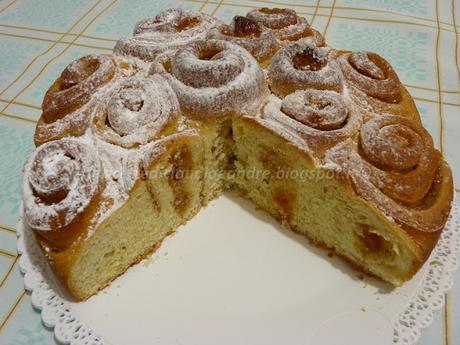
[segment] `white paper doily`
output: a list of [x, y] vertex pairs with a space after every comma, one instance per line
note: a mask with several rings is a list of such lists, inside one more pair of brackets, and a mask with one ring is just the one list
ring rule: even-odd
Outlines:
[[[394, 330], [393, 343], [400, 345], [411, 345], [416, 343], [420, 336], [421, 329], [428, 327], [432, 323], [433, 312], [443, 307], [444, 301], [444, 295], [452, 288], [452, 272], [458, 268], [457, 254], [460, 250], [460, 214], [459, 207], [455, 205], [440, 239], [429, 260], [418, 275], [419, 283], [413, 290], [412, 296], [407, 296], [405, 305], [401, 304], [400, 312], [395, 314], [391, 319]], [[46, 326], [54, 328], [55, 336], [58, 342], [65, 344], [78, 345], [93, 345], [108, 344], [109, 342], [93, 332], [91, 326], [83, 323], [72, 309], [72, 304], [66, 296], [64, 291], [55, 282], [54, 277], [48, 266], [46, 261], [31, 232], [20, 218], [17, 229], [18, 237], [18, 251], [21, 255], [20, 260], [20, 268], [24, 276], [25, 287], [31, 294], [33, 306], [41, 311], [42, 320]], [[224, 205], [227, 213], [231, 205]], [[190, 231], [186, 229], [181, 231]]]

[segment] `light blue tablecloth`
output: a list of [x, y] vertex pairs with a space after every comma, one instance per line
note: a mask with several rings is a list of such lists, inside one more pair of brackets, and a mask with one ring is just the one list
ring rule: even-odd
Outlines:
[[[79, 0], [0, 0], [0, 283], [0, 344], [54, 344], [52, 331], [42, 325], [39, 313], [32, 309], [29, 296], [23, 291], [23, 281], [18, 269], [15, 228], [21, 197], [21, 168], [26, 157], [34, 148], [32, 140], [36, 120], [39, 116], [41, 100], [47, 88], [69, 62], [85, 54], [110, 52], [118, 37], [130, 35], [135, 22], [168, 7], [181, 6], [215, 15], [226, 21], [255, 7], [283, 7], [283, 1], [229, 0], [138, 1], [118, 0]], [[457, 180], [460, 176], [460, 157], [458, 153], [460, 145], [460, 89], [458, 47], [458, 26], [455, 21], [460, 19], [460, 2], [447, 0], [297, 0], [296, 5], [284, 0], [285, 7], [292, 7], [308, 18], [315, 28], [324, 33], [329, 44], [339, 48], [376, 51], [388, 59], [396, 69], [401, 79], [415, 99], [425, 125], [433, 136], [436, 146], [441, 149], [452, 167]], [[433, 325], [422, 333], [420, 345], [460, 344], [460, 273], [457, 271], [453, 291], [446, 296], [446, 307], [436, 314]]]

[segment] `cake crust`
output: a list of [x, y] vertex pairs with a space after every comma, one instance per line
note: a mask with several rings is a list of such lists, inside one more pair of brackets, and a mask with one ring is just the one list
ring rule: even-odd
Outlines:
[[[453, 181], [450, 169], [422, 124], [415, 103], [391, 66], [383, 57], [371, 52], [341, 51], [327, 45], [323, 37], [292, 9], [262, 8], [234, 18], [230, 26], [202, 13], [171, 9], [136, 24], [133, 36], [119, 40], [112, 54], [84, 56], [67, 66], [45, 95], [34, 138], [37, 147], [24, 166], [24, 194], [25, 216], [55, 273], [74, 297], [83, 300], [108, 285], [111, 281], [158, 248], [165, 237], [196, 214], [201, 208], [228, 189], [233, 189], [275, 218], [288, 229], [303, 234], [315, 244], [330, 249], [359, 269], [397, 286], [410, 279], [426, 261], [437, 242], [449, 214], [453, 197]], [[253, 169], [260, 173], [249, 177]]]

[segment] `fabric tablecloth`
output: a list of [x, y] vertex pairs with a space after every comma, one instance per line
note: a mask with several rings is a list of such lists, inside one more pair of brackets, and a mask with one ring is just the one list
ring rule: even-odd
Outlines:
[[[169, 7], [178, 6], [211, 14], [229, 22], [234, 15], [243, 14], [256, 7], [291, 7], [307, 18], [313, 26], [324, 34], [328, 43], [337, 48], [375, 51], [389, 60], [415, 100], [425, 126], [432, 134], [435, 144], [444, 154], [453, 169], [457, 187], [460, 176], [460, 91], [459, 64], [460, 1], [452, 0], [321, 0], [291, 1], [209, 0], [160, 1], [93, 0], [0, 0], [0, 344], [54, 344], [53, 332], [42, 325], [39, 312], [32, 308], [29, 295], [24, 292], [22, 276], [19, 271], [15, 229], [21, 198], [21, 171], [23, 163], [34, 147], [32, 139], [36, 122], [40, 115], [41, 100], [47, 88], [69, 62], [83, 55], [97, 53], [110, 53], [118, 37], [131, 35], [134, 24], [139, 20]], [[457, 272], [453, 289], [446, 297], [445, 307], [435, 315], [433, 325], [421, 333], [420, 345], [460, 344], [460, 272]]]

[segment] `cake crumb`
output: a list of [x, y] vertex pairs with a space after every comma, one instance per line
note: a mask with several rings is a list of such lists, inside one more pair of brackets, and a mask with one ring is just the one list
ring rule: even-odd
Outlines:
[[147, 258], [143, 260], [143, 267], [148, 267], [155, 261], [156, 257], [155, 255], [152, 255]]

